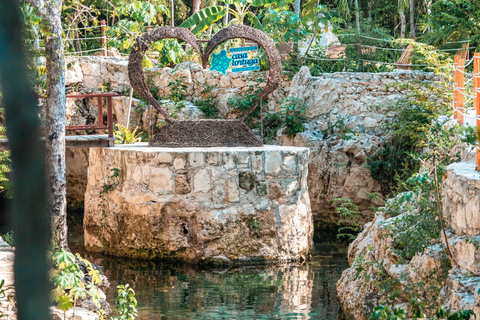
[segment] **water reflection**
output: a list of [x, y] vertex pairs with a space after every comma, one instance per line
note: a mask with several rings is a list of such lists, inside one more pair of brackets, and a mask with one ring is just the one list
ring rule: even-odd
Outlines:
[[[335, 283], [340, 277], [341, 273], [347, 266], [345, 245], [338, 245], [330, 243], [316, 244], [316, 253], [312, 260], [305, 265], [273, 266], [263, 267], [259, 266], [224, 269], [209, 269], [186, 265], [179, 265], [156, 262], [123, 259], [111, 257], [84, 255], [105, 268], [105, 272], [111, 283], [111, 287], [106, 292], [109, 302], [113, 304], [116, 294], [116, 285], [128, 283], [135, 289], [138, 302], [139, 315], [138, 320], [163, 319], [336, 319], [338, 311], [338, 302], [336, 298]], [[83, 251], [81, 247], [81, 238], [77, 230], [72, 230], [70, 240], [72, 251]]]

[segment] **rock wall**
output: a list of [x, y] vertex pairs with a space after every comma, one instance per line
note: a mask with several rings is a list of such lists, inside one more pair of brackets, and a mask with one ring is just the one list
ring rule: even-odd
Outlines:
[[[372, 215], [371, 206], [382, 205], [378, 200], [372, 200], [369, 194], [379, 193], [382, 187], [371, 177], [369, 169], [365, 167], [367, 159], [377, 151], [388, 139], [384, 129], [396, 116], [391, 107], [410, 93], [409, 89], [396, 84], [422, 80], [428, 84], [435, 80], [433, 73], [402, 71], [375, 74], [367, 73], [335, 73], [312, 77], [305, 66], [290, 82], [286, 77], [281, 86], [268, 96], [268, 103], [264, 108], [269, 112], [279, 112], [281, 101], [288, 97], [297, 97], [306, 103], [307, 129], [293, 139], [287, 138], [280, 130], [274, 142], [282, 145], [307, 147], [311, 149], [308, 182], [313, 213], [316, 219], [331, 223], [337, 220], [332, 200], [340, 197], [352, 199], [359, 207], [366, 220], [371, 219]], [[168, 83], [176, 79], [181, 79], [186, 86], [186, 99], [194, 102], [198, 99], [212, 98], [214, 105], [223, 117], [233, 117], [237, 116], [228, 105], [228, 100], [232, 97], [241, 95], [251, 88], [262, 88], [268, 75], [264, 72], [258, 72], [224, 75], [215, 71], [203, 70], [200, 65], [188, 62], [180, 64], [174, 68], [167, 68], [146, 70], [147, 83], [158, 87], [160, 96], [164, 96], [169, 93]], [[103, 85], [112, 90], [128, 93], [129, 88], [127, 65], [127, 59], [96, 57], [82, 57], [73, 59], [76, 63], [67, 71], [67, 84], [73, 88], [98, 91]], [[81, 116], [82, 104], [95, 111], [96, 99], [86, 99], [72, 108], [72, 119], [80, 119], [88, 116], [91, 122], [97, 117], [94, 111], [84, 112]], [[143, 107], [134, 98], [134, 107], [131, 113], [131, 125], [145, 128], [148, 122]], [[114, 114], [118, 123], [125, 124], [128, 101], [128, 97], [114, 98]], [[80, 198], [82, 194], [78, 193], [72, 198]], [[196, 117], [202, 117], [201, 111]], [[259, 83], [259, 78], [265, 81]]]
[[343, 198], [351, 199], [357, 205], [367, 221], [372, 218], [371, 205], [378, 206], [382, 203], [372, 199], [370, 195], [381, 192], [381, 185], [371, 177], [370, 171], [366, 166], [367, 161], [389, 138], [385, 131], [386, 126], [395, 120], [396, 114], [392, 109], [395, 104], [411, 93], [408, 89], [402, 88], [399, 84], [415, 81], [431, 83], [435, 80], [433, 73], [414, 72], [364, 73], [340, 73], [324, 74], [318, 77], [311, 76], [308, 68], [303, 67], [293, 79], [289, 96], [298, 98], [306, 103], [307, 129], [292, 139], [282, 136], [283, 145], [307, 146], [310, 150], [310, 158], [308, 183], [313, 212], [317, 219], [334, 223], [337, 219], [332, 199]]
[[[469, 309], [474, 311], [477, 317], [480, 316], [480, 246], [480, 222], [478, 218], [480, 202], [480, 173], [474, 170], [474, 161], [451, 164], [448, 168], [448, 174], [443, 185], [443, 205], [445, 218], [448, 224], [446, 235], [454, 258], [452, 262], [453, 266], [449, 271], [445, 285], [441, 290], [438, 302], [447, 312], [453, 312]], [[434, 269], [440, 265], [440, 261], [445, 258], [445, 239], [440, 243], [432, 244], [422, 253], [418, 254], [409, 261], [400, 263], [397, 256], [390, 247], [391, 239], [388, 235], [388, 225], [397, 218], [386, 218], [383, 212], [379, 212], [373, 221], [365, 225], [364, 229], [350, 245], [348, 255], [350, 267], [344, 271], [341, 278], [337, 283], [338, 296], [344, 312], [348, 319], [366, 320], [375, 307], [383, 300], [378, 290], [372, 282], [376, 280], [375, 273], [380, 267], [390, 277], [400, 282], [402, 286], [406, 286], [408, 280], [418, 282], [427, 278]], [[401, 307], [408, 310], [408, 301], [402, 301], [400, 296], [394, 307]], [[427, 297], [427, 287], [421, 287], [417, 290], [424, 290]]]
[[198, 263], [240, 263], [300, 261], [306, 259], [312, 246], [313, 224], [306, 181], [308, 169], [308, 150], [304, 148], [282, 147], [236, 148], [150, 148], [143, 144], [91, 149], [90, 154], [84, 219], [85, 245], [88, 250], [104, 252], [115, 255], [142, 258], [159, 258]]

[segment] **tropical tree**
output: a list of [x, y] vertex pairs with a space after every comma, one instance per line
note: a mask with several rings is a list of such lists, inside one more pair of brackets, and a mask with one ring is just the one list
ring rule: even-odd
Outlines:
[[422, 39], [433, 45], [441, 45], [450, 42], [469, 39], [473, 42], [480, 42], [480, 2], [468, 0], [436, 0], [429, 7], [430, 13], [421, 24], [420, 29], [426, 32]]
[[234, 24], [243, 24], [246, 18], [250, 19], [254, 26], [259, 26], [260, 22], [255, 14], [249, 9], [252, 7], [260, 7], [269, 4], [278, 3], [278, 1], [268, 0], [227, 0], [223, 2], [227, 5], [225, 6], [211, 6], [203, 9], [195, 13], [181, 24], [180, 27], [189, 28], [193, 28], [191, 33], [198, 34], [204, 31], [227, 14], [231, 15], [233, 18], [228, 22]]
[[45, 101], [45, 113], [46, 135], [45, 143], [46, 157], [46, 175], [48, 183], [47, 204], [52, 218], [54, 243], [57, 248], [63, 248], [68, 247], [67, 240], [66, 205], [66, 173], [65, 150], [66, 105], [65, 88], [65, 72], [64, 45], [62, 36], [63, 32], [61, 20], [62, 0], [28, 0], [29, 3], [38, 10], [38, 12], [47, 23], [49, 34], [45, 43], [45, 48], [47, 60], [46, 64], [47, 74], [47, 95]]

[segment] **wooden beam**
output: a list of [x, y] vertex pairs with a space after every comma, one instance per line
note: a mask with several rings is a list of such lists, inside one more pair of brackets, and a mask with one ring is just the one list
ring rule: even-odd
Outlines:
[[[114, 142], [117, 138], [110, 138], [106, 135], [78, 135], [76, 136], [66, 136], [66, 147], [71, 148], [85, 148], [106, 147], [114, 147]], [[8, 139], [0, 139], [0, 151], [8, 150], [9, 148]], [[41, 140], [46, 140], [42, 136]]]

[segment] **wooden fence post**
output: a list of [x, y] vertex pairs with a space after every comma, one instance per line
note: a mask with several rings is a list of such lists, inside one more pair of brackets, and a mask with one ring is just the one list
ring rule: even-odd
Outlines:
[[480, 172], [480, 113], [480, 57], [480, 53], [475, 53], [473, 58], [474, 60], [474, 91], [473, 95], [474, 99], [474, 105], [476, 121], [476, 127], [475, 125], [476, 135], [477, 139], [476, 140], [475, 152], [476, 156], [476, 170]]
[[107, 56], [106, 45], [106, 35], [105, 37], [106, 22], [105, 20], [101, 20], [100, 22], [101, 24], [101, 28], [102, 46], [102, 54], [103, 56]]
[[465, 73], [464, 75], [465, 67], [465, 59], [459, 57], [458, 62], [458, 85], [457, 90], [458, 94], [457, 107], [458, 112], [457, 113], [457, 119], [458, 123], [463, 125], [464, 123], [464, 118], [465, 112], [464, 103], [465, 99], [464, 95], [465, 91], [464, 85]]

